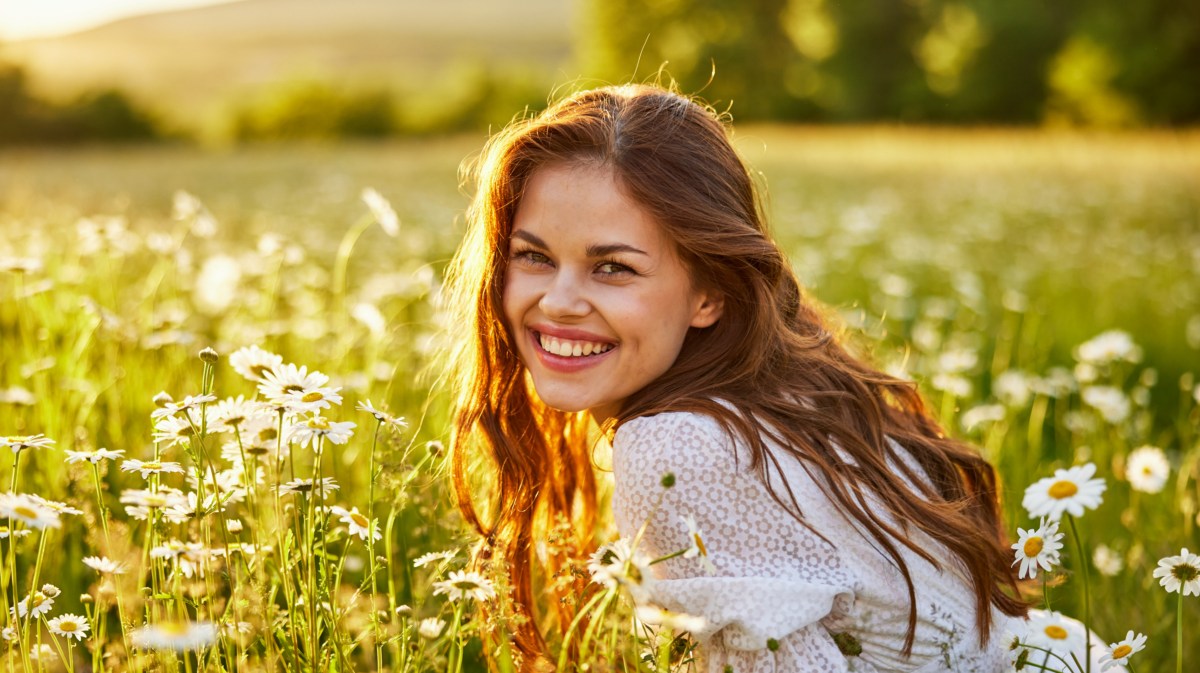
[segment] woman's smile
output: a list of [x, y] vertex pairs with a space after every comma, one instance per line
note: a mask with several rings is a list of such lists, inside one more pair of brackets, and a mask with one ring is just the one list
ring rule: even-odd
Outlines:
[[695, 289], [689, 273], [651, 215], [627, 195], [614, 172], [606, 166], [563, 164], [544, 167], [530, 177], [515, 217], [510, 241], [503, 299], [505, 318], [539, 397], [551, 407], [565, 411], [590, 411], [600, 419], [616, 414], [623, 400], [663, 374], [675, 362], [688, 329], [710, 325], [719, 315], [719, 303], [711, 301], [708, 293]]

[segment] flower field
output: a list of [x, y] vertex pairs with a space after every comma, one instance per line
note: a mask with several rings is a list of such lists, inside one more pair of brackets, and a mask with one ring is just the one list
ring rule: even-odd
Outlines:
[[[483, 137], [377, 145], [266, 147], [208, 154], [185, 148], [34, 150], [0, 155], [0, 444], [0, 621], [0, 666], [10, 670], [298, 670], [483, 671], [485, 655], [512, 671], [515, 656], [505, 636], [514, 621], [500, 565], [468, 566], [473, 537], [456, 512], [446, 467], [449, 392], [438, 384], [447, 341], [457, 328], [444, 320], [438, 302], [444, 267], [457, 242], [470, 187], [460, 187], [456, 169]], [[736, 142], [762, 177], [775, 231], [812, 296], [844, 327], [848, 340], [888, 371], [917, 381], [948, 431], [976, 443], [1001, 472], [1014, 558], [1034, 604], [1087, 622], [1108, 648], [1104, 667], [1154, 671], [1200, 667], [1200, 569], [1200, 557], [1200, 506], [1200, 134], [1102, 135], [1042, 132], [746, 128]], [[642, 605], [645, 563], [625, 542], [614, 543], [574, 570], [587, 587], [574, 598], [582, 613], [566, 644], [551, 637], [552, 658], [562, 670], [683, 670], [693, 618]], [[1086, 671], [1087, 665], [1050, 656], [1057, 641], [1076, 638], [1048, 613], [1012, 652], [1030, 669]], [[683, 539], [680, 555], [720, 554], [720, 548]], [[553, 553], [563, 537], [550, 530], [538, 552]], [[605, 520], [595, 542], [611, 543], [616, 533]]]

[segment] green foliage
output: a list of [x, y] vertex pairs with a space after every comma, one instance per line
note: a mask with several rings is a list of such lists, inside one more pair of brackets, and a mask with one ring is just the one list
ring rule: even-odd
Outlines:
[[589, 0], [583, 34], [583, 58], [593, 76], [620, 81], [640, 80], [664, 65], [685, 92], [699, 93], [722, 109], [732, 101], [737, 119], [872, 120], [1029, 123], [1046, 121], [1105, 126], [1196, 123], [1200, 118], [1200, 4], [1178, 0], [1126, 3], [1091, 0], [1046, 3], [1033, 0], [761, 0], [738, 2], [731, 0]]
[[241, 141], [329, 140], [353, 138], [376, 138], [399, 135], [418, 135], [494, 128], [508, 122], [514, 112], [526, 108], [540, 109], [545, 103], [546, 84], [538, 78], [516, 71], [499, 71], [476, 64], [465, 64], [457, 68], [437, 86], [424, 91], [408, 92], [383, 87], [352, 89], [321, 80], [295, 80], [268, 87], [238, 106], [232, 114], [232, 138]]
[[157, 139], [164, 135], [151, 115], [139, 107], [123, 93], [114, 88], [86, 93], [71, 102], [59, 105], [36, 98], [28, 89], [24, 70], [18, 67], [0, 64], [0, 118], [5, 121], [0, 127], [0, 145], [83, 142], [88, 141], [124, 141]]

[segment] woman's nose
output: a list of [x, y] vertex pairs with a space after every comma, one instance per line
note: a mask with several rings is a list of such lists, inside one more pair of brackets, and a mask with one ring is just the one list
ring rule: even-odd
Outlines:
[[587, 300], [581, 282], [572, 273], [560, 272], [555, 274], [539, 301], [539, 307], [547, 317], [554, 318], [575, 317], [585, 315], [590, 309], [590, 305]]

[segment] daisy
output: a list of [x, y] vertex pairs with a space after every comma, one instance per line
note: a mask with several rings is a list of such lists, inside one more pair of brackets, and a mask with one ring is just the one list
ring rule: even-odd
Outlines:
[[6, 518], [24, 523], [27, 527], [42, 529], [50, 527], [55, 528], [61, 527], [61, 523], [58, 513], [47, 507], [29, 495], [12, 493], [0, 493], [0, 518]]
[[237, 430], [252, 417], [261, 413], [256, 405], [249, 401], [245, 400], [244, 396], [240, 395], [236, 398], [226, 398], [216, 403], [212, 409], [213, 419], [220, 430], [233, 432]]
[[716, 573], [716, 569], [709, 559], [708, 552], [701, 533], [694, 518], [690, 515], [685, 517], [681, 516], [680, 520], [687, 526], [689, 538], [691, 545], [683, 554], [683, 558], [689, 558], [698, 557], [701, 564], [707, 573], [711, 575]]
[[418, 632], [421, 637], [432, 640], [440, 636], [446, 625], [444, 620], [437, 618], [428, 618], [420, 621], [418, 627]]
[[495, 597], [496, 593], [491, 581], [476, 572], [452, 571], [449, 575], [449, 579], [434, 583], [434, 595], [447, 594], [448, 599], [453, 602], [463, 598], [473, 599], [479, 601], [487, 600]]
[[1060, 562], [1059, 553], [1063, 546], [1060, 541], [1064, 535], [1058, 531], [1058, 521], [1047, 522], [1044, 517], [1037, 528], [1027, 530], [1018, 528], [1019, 540], [1011, 546], [1016, 552], [1016, 558], [1012, 565], [1021, 564], [1018, 573], [1019, 578], [1034, 578], [1040, 568], [1048, 572], [1052, 570], [1052, 567]]
[[[49, 663], [57, 659], [57, 655], [52, 647], [48, 644], [43, 644], [39, 645], [32, 645], [30, 653], [30, 660], [41, 663]], [[42, 667], [39, 664], [39, 669]]]
[[1187, 548], [1183, 548], [1179, 556], [1167, 557], [1158, 561], [1158, 566], [1153, 572], [1153, 577], [1158, 578], [1162, 587], [1169, 593], [1174, 593], [1182, 591], [1183, 595], [1200, 595], [1200, 556], [1190, 553]]
[[1053, 476], [1041, 479], [1026, 489], [1022, 504], [1031, 516], [1036, 518], [1045, 516], [1054, 521], [1060, 520], [1064, 512], [1076, 517], [1082, 516], [1086, 509], [1095, 509], [1101, 504], [1106, 485], [1103, 479], [1092, 479], [1097, 467], [1092, 462], [1085, 465], [1056, 470]]
[[628, 590], [635, 603], [642, 604], [649, 599], [648, 590], [654, 578], [650, 571], [650, 559], [633, 548], [627, 538], [621, 538], [600, 548], [591, 556], [588, 565], [593, 581], [609, 586], [620, 585]]
[[1124, 565], [1124, 561], [1120, 553], [1104, 544], [1100, 544], [1095, 547], [1093, 554], [1093, 564], [1102, 575], [1109, 577], [1113, 577], [1120, 573]]
[[164, 442], [171, 445], [187, 446], [192, 439], [199, 432], [200, 426], [192, 422], [190, 416], [183, 417], [175, 416], [167, 416], [157, 420], [154, 426], [153, 441], [157, 443]]
[[157, 461], [144, 461], [133, 459], [124, 460], [120, 468], [122, 472], [140, 472], [142, 478], [148, 478], [150, 474], [178, 473], [183, 475], [184, 469], [180, 464], [175, 462]]
[[1049, 650], [1069, 661], [1072, 653], [1082, 653], [1085, 648], [1085, 638], [1082, 629], [1072, 628], [1074, 625], [1064, 620], [1061, 614], [1050, 611], [1033, 616], [1028, 620], [1026, 633], [1022, 640], [1023, 644]]
[[227, 444], [230, 454], [239, 460], [243, 449], [247, 455], [256, 456], [263, 456], [279, 449], [279, 422], [277, 417], [263, 413], [258, 413], [249, 417], [237, 430], [240, 445], [235, 441]]
[[230, 357], [229, 362], [236, 372], [248, 380], [255, 382], [264, 382], [267, 374], [275, 372], [283, 366], [283, 357], [264, 350], [255, 345], [236, 350]]
[[77, 464], [85, 461], [94, 464], [98, 464], [105, 460], [112, 460], [123, 457], [125, 450], [110, 450], [106, 448], [81, 451], [66, 450], [67, 457], [66, 462], [69, 464]]
[[137, 648], [152, 650], [171, 650], [179, 652], [203, 649], [213, 644], [216, 640], [218, 629], [212, 622], [181, 623], [177, 622], [162, 622], [145, 626], [133, 632], [132, 641]]
[[1160, 448], [1152, 446], [1143, 446], [1134, 450], [1128, 457], [1125, 468], [1126, 477], [1134, 490], [1151, 494], [1161, 492], [1165, 486], [1170, 474], [1170, 466], [1164, 453]]
[[1128, 333], [1120, 330], [1111, 330], [1102, 333], [1090, 340], [1079, 345], [1076, 351], [1076, 356], [1079, 361], [1097, 365], [1106, 365], [1117, 361], [1138, 362], [1142, 356], [1141, 348], [1136, 344]]
[[308, 447], [310, 443], [316, 445], [314, 440], [318, 438], [326, 438], [334, 444], [346, 444], [353, 433], [353, 429], [357, 425], [352, 422], [333, 422], [323, 417], [315, 416], [296, 424], [289, 429], [288, 440], [290, 442], [298, 440], [303, 447]]
[[702, 631], [707, 627], [707, 621], [704, 617], [675, 612], [654, 605], [641, 605], [636, 608], [635, 613], [638, 620], [643, 623], [649, 625], [659, 626], [676, 631], [683, 631], [691, 633]]
[[359, 402], [356, 408], [372, 415], [379, 423], [389, 425], [398, 429], [403, 429], [408, 427], [408, 423], [403, 418], [391, 416], [385, 412], [374, 407], [369, 399], [364, 402]]
[[60, 515], [64, 514], [77, 515], [82, 515], [83, 511], [64, 503], [48, 499], [35, 495], [28, 496], [43, 506]]
[[[279, 486], [279, 491], [281, 495], [292, 494], [305, 494], [312, 492], [314, 485], [312, 479], [296, 479]], [[322, 491], [326, 494], [330, 494], [340, 489], [334, 478], [327, 477], [318, 480], [317, 485], [318, 491]]]
[[340, 517], [340, 520], [348, 526], [350, 534], [359, 536], [364, 541], [368, 540], [369, 536], [376, 540], [382, 539], [382, 534], [376, 525], [373, 536], [371, 532], [371, 527], [375, 522], [369, 519], [364, 515], [358, 512], [357, 506], [348, 511], [343, 508], [335, 506], [330, 510], [335, 514]]
[[151, 414], [152, 419], [157, 419], [165, 417], [175, 416], [182, 412], [189, 412], [209, 403], [214, 402], [218, 399], [215, 395], [209, 394], [195, 396], [186, 396], [181, 402], [169, 402], [155, 409]]
[[1121, 389], [1110, 386], [1088, 386], [1082, 390], [1081, 397], [1086, 404], [1096, 409], [1109, 424], [1119, 424], [1128, 418], [1131, 408], [1129, 399]]
[[65, 614], [48, 621], [47, 625], [52, 634], [81, 641], [87, 636], [90, 626], [84, 617], [72, 614]]
[[174, 559], [189, 549], [189, 545], [177, 539], [171, 539], [162, 544], [151, 549], [149, 553], [151, 558], [164, 559]]
[[330, 402], [341, 404], [340, 388], [328, 388], [329, 376], [317, 371], [309, 373], [304, 365], [299, 367], [289, 363], [267, 373], [258, 387], [261, 394], [273, 404], [280, 405], [291, 410], [313, 410], [330, 407]]
[[106, 557], [98, 556], [89, 556], [82, 559], [82, 563], [88, 567], [102, 574], [122, 574], [127, 571], [126, 567], [122, 564]]
[[14, 453], [18, 453], [23, 450], [31, 448], [43, 448], [51, 446], [56, 442], [52, 439], [47, 438], [44, 434], [39, 434], [30, 436], [14, 436], [0, 437], [0, 447], [6, 447], [11, 449]]
[[423, 567], [432, 563], [445, 560], [449, 560], [455, 557], [457, 553], [455, 550], [446, 550], [444, 551], [427, 553], [419, 557], [413, 561], [413, 565], [417, 568]]
[[[25, 616], [40, 617], [49, 612], [53, 607], [54, 599], [58, 594], [58, 590], [50, 585], [45, 585], [42, 590], [34, 592], [19, 602], [15, 612], [10, 608], [10, 614], [15, 614], [23, 619]], [[44, 590], [48, 587], [54, 589], [49, 592]]]
[[1100, 659], [1101, 671], [1106, 671], [1117, 668], [1122, 669], [1126, 668], [1132, 655], [1144, 649], [1148, 638], [1145, 634], [1135, 634], [1133, 630], [1129, 630], [1124, 640], [1109, 645], [1108, 650]]

